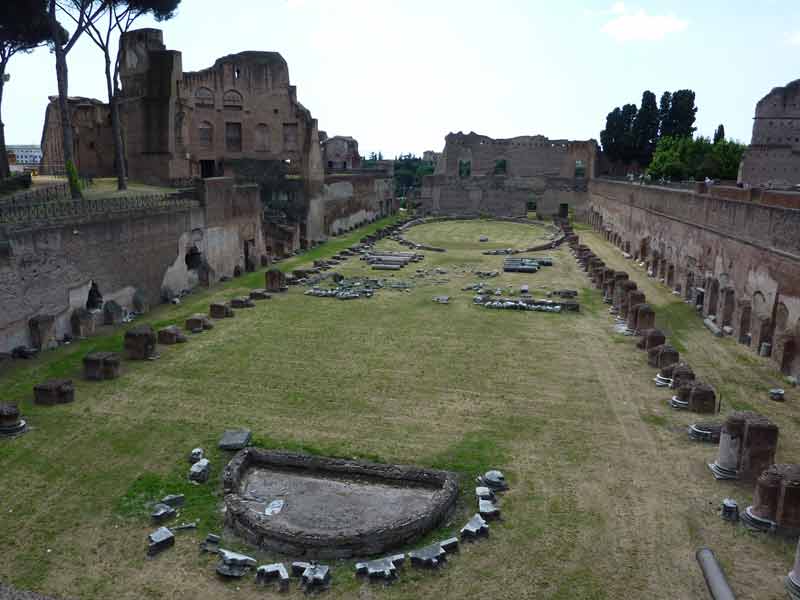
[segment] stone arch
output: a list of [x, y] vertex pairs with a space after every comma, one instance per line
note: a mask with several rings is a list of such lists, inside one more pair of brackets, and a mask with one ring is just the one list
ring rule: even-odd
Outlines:
[[229, 90], [224, 93], [223, 98], [223, 108], [227, 110], [242, 110], [243, 106], [243, 97], [241, 93], [236, 90]]
[[268, 125], [259, 122], [255, 129], [255, 151], [260, 152], [265, 152], [269, 151], [270, 145], [270, 134]]
[[753, 294], [752, 303], [752, 309], [754, 314], [759, 317], [764, 316], [768, 316], [772, 312], [767, 305], [766, 297], [761, 291], [757, 291]]
[[196, 108], [214, 108], [215, 102], [214, 92], [210, 89], [206, 87], [200, 87], [195, 92], [194, 96], [195, 98], [194, 102]]
[[85, 306], [86, 310], [97, 310], [103, 307], [103, 296], [96, 281], [92, 279], [87, 296], [87, 300]]

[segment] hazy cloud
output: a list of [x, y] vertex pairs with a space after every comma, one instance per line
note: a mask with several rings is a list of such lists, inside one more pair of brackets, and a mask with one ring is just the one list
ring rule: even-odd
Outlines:
[[624, 3], [618, 2], [612, 6], [609, 12], [617, 15], [602, 26], [601, 30], [619, 42], [634, 41], [655, 41], [662, 40], [669, 34], [684, 32], [688, 28], [689, 22], [672, 15], [652, 15], [643, 10], [633, 11], [627, 8]]

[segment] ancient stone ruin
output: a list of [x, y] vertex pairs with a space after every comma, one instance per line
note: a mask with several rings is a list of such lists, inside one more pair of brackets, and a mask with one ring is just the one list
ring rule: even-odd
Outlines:
[[121, 361], [120, 357], [117, 353], [111, 352], [94, 352], [86, 355], [83, 359], [83, 368], [84, 378], [90, 380], [104, 380], [119, 378]]
[[[457, 476], [447, 472], [266, 450], [247, 447], [238, 453], [226, 467], [223, 476], [227, 525], [248, 542], [265, 549], [292, 555], [314, 558], [337, 558], [376, 555], [413, 541], [442, 522], [453, 510], [458, 492]], [[279, 497], [285, 504], [273, 503]]]
[[746, 525], [754, 529], [773, 532], [779, 531], [786, 535], [798, 535], [800, 531], [800, 465], [792, 464], [775, 464], [763, 471], [756, 481], [752, 505], [747, 508], [741, 516]]
[[19, 409], [17, 405], [13, 403], [0, 403], [0, 437], [13, 437], [21, 434], [27, 432], [27, 424], [25, 420], [21, 418]]
[[767, 418], [749, 411], [732, 412], [725, 420], [720, 437], [718, 458], [714, 462], [708, 465], [716, 479], [731, 479], [754, 480], [773, 464], [778, 440], [778, 427]]
[[56, 379], [43, 382], [34, 386], [34, 402], [39, 405], [48, 405], [65, 404], [74, 401], [74, 386], [72, 381], [68, 379]]

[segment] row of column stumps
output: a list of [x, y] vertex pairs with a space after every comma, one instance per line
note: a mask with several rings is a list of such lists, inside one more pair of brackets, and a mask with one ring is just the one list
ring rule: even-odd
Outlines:
[[[280, 270], [272, 268], [265, 271], [265, 289], [255, 289], [246, 297], [239, 297], [223, 303], [210, 303], [209, 315], [195, 314], [185, 320], [185, 329], [194, 334], [213, 329], [213, 324], [209, 318], [220, 319], [234, 316], [233, 309], [252, 308], [255, 301], [269, 299], [272, 293], [287, 291], [287, 276]], [[188, 342], [188, 338], [178, 326], [173, 325], [162, 328], [156, 332], [150, 325], [138, 325], [125, 331], [123, 350], [128, 360], [158, 360], [157, 345], [170, 345]], [[116, 379], [121, 375], [122, 353], [109, 351], [94, 351], [85, 355], [82, 360], [83, 379], [97, 381]], [[53, 378], [34, 385], [33, 398], [35, 404], [48, 406], [73, 402], [75, 398], [75, 386], [71, 379]], [[18, 403], [0, 402], [0, 438], [20, 435], [28, 431], [28, 424], [21, 417]], [[362, 238], [360, 244], [374, 244], [378, 239], [395, 235], [407, 220], [380, 229]], [[121, 314], [122, 310], [115, 302], [109, 301], [108, 306]], [[353, 253], [343, 251], [335, 256], [342, 258]], [[327, 269], [331, 265], [323, 264], [321, 270]], [[87, 331], [87, 335], [94, 332], [93, 326], [91, 332]], [[328, 261], [314, 261], [324, 263]]]
[[[800, 535], [800, 464], [775, 464], [779, 427], [766, 417], [750, 411], [736, 411], [728, 415], [718, 430], [718, 457], [708, 466], [716, 479], [735, 479], [754, 482], [753, 504], [745, 509], [741, 517], [748, 529], [775, 532], [794, 537]], [[624, 321], [627, 334], [642, 336], [636, 347], [648, 352], [648, 365], [661, 369], [655, 379], [655, 385], [677, 389], [669, 404], [674, 407], [701, 413], [717, 413], [716, 393], [712, 387], [697, 381], [690, 366], [680, 361], [679, 352], [666, 343], [666, 335], [655, 327], [654, 312], [627, 273], [611, 270], [575, 235], [566, 239], [582, 267], [589, 275], [595, 287], [602, 289], [605, 301], [612, 304], [611, 313]], [[799, 540], [792, 569], [784, 580], [786, 591], [793, 600], [800, 600], [800, 544]], [[690, 438], [716, 442], [712, 424], [696, 424], [689, 427]], [[735, 500], [725, 499], [720, 515], [726, 520], [737, 521], [739, 516]]]

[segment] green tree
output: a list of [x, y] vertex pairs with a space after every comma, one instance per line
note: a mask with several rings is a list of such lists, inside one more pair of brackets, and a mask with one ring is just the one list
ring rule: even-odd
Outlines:
[[607, 115], [605, 129], [601, 131], [600, 136], [603, 151], [610, 160], [615, 161], [623, 160], [625, 139], [625, 126], [622, 111], [619, 107], [617, 107]]
[[736, 179], [740, 162], [746, 146], [737, 142], [721, 140], [714, 144], [709, 138], [703, 137], [693, 138], [689, 136], [676, 137], [671, 136], [660, 139], [648, 171], [651, 176], [657, 178], [664, 177], [678, 179], [702, 179], [706, 178], [730, 180]]
[[681, 136], [692, 136], [696, 129], [694, 125], [696, 118], [697, 108], [695, 105], [695, 92], [688, 89], [684, 89], [673, 92], [669, 112], [669, 120], [673, 129], [670, 135]]
[[659, 117], [660, 121], [659, 128], [659, 138], [664, 137], [671, 137], [674, 133], [674, 126], [670, 119], [670, 110], [672, 99], [672, 93], [665, 91], [660, 98], [659, 107]]
[[[47, 17], [47, 9], [46, 0], [15, 0], [0, 2], [0, 108], [1, 110], [5, 81], [6, 69], [11, 58], [18, 53], [26, 53], [51, 41], [51, 32]], [[4, 132], [4, 126], [0, 110], [0, 179], [10, 175]]]
[[[73, 173], [75, 168], [72, 124], [68, 103], [68, 74], [67, 55], [90, 25], [99, 19], [108, 9], [107, 3], [100, 0], [47, 0], [47, 15], [56, 62], [56, 75], [58, 90], [58, 98], [62, 135], [63, 154], [66, 173]], [[79, 182], [74, 176], [69, 178], [71, 194], [73, 198], [79, 198], [81, 194]], [[70, 34], [60, 23], [59, 18], [65, 16], [73, 22], [75, 27]]]
[[[181, 0], [102, 0], [106, 6], [105, 18], [101, 26], [98, 20], [89, 23], [87, 34], [104, 55], [106, 86], [111, 115], [118, 189], [122, 190], [127, 189], [125, 166], [125, 154], [121, 132], [118, 99], [120, 91], [119, 76], [121, 36], [128, 31], [139, 18], [149, 14], [157, 21], [164, 21], [172, 18]], [[111, 54], [112, 33], [117, 33], [117, 47], [113, 61]]]
[[622, 106], [621, 115], [623, 131], [622, 140], [622, 150], [621, 157], [624, 162], [629, 163], [637, 158], [637, 143], [634, 128], [634, 124], [638, 111], [635, 104], [626, 104]]
[[640, 107], [633, 122], [633, 137], [635, 148], [635, 158], [641, 165], [645, 166], [649, 164], [652, 158], [658, 138], [660, 117], [655, 94], [648, 90], [643, 93]]
[[721, 141], [725, 141], [725, 132], [724, 125], [720, 124], [716, 130], [713, 139], [713, 143], [716, 144]]

